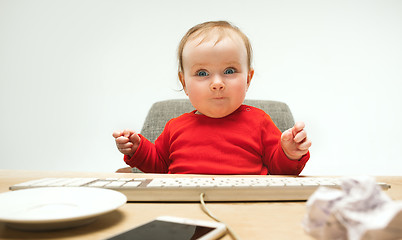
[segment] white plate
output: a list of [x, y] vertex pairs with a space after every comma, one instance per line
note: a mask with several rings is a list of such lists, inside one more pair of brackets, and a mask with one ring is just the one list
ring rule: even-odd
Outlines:
[[116, 191], [107, 189], [83, 187], [46, 187], [44, 188], [35, 188], [12, 191], [0, 194], [0, 222], [5, 222], [8, 226], [24, 230], [46, 230], [68, 228], [90, 223], [98, 216], [113, 211], [126, 203], [127, 199], [125, 195]]

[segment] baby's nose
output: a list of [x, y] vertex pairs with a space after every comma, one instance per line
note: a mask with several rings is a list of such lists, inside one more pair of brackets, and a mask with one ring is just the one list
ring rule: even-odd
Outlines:
[[224, 90], [225, 86], [225, 85], [221, 78], [219, 77], [215, 77], [212, 82], [210, 86], [211, 90], [215, 91], [219, 91]]

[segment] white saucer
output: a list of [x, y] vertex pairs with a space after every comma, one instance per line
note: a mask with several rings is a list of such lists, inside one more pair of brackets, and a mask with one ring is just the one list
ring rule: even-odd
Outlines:
[[50, 230], [74, 227], [92, 222], [98, 216], [113, 211], [126, 203], [127, 199], [125, 195], [116, 191], [107, 189], [83, 187], [47, 187], [43, 188], [35, 188], [12, 191], [0, 194], [0, 222], [5, 222], [9, 227], [25, 230], [33, 230], [37, 231], [46, 230]]

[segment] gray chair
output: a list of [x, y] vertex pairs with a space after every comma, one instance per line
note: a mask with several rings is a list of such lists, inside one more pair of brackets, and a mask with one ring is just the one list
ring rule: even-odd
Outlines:
[[[162, 132], [167, 121], [173, 118], [194, 110], [194, 109], [189, 100], [185, 99], [175, 99], [171, 100], [167, 100], [154, 103], [151, 107], [146, 118], [142, 129], [140, 133], [153, 143]], [[288, 105], [282, 102], [265, 100], [245, 100], [244, 104], [256, 107], [261, 109], [270, 115], [273, 121], [282, 132], [294, 126], [294, 120]], [[141, 171], [133, 167], [132, 172], [141, 172]]]

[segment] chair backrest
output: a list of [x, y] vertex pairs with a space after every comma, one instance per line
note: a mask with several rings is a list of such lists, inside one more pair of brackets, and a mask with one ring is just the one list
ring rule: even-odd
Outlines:
[[[162, 132], [166, 123], [171, 119], [177, 117], [194, 109], [189, 100], [185, 99], [175, 99], [173, 100], [167, 100], [154, 103], [149, 111], [144, 123], [141, 133], [145, 137], [153, 143]], [[265, 100], [245, 100], [244, 104], [256, 107], [261, 109], [270, 115], [273, 121], [282, 132], [294, 126], [294, 120], [288, 105], [282, 102]]]

